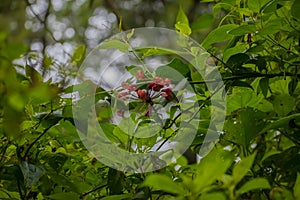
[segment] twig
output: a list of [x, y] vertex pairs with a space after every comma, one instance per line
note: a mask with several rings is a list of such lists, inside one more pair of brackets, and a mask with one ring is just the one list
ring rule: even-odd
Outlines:
[[[269, 78], [280, 77], [284, 77], [288, 76], [290, 77], [295, 76], [295, 74], [287, 72], [283, 73], [275, 74], [270, 74], [252, 73], [248, 73], [240, 75], [233, 76], [229, 77], [226, 77], [222, 79], [223, 81], [230, 80], [234, 80], [250, 78], [255, 78], [262, 77]], [[202, 84], [218, 82], [221, 80], [219, 79], [210, 79], [212, 80], [200, 81], [191, 81], [188, 83], [193, 84]], [[298, 78], [300, 78], [300, 74], [296, 74]]]
[[34, 141], [30, 144], [25, 153], [23, 157], [25, 159], [28, 154], [30, 150], [34, 145], [42, 136], [46, 134], [49, 129], [53, 127], [51, 126], [50, 126], [45, 129], [44, 130]]
[[83, 197], [89, 195], [91, 193], [103, 188], [107, 186], [107, 184], [103, 184], [105, 185], [101, 185], [89, 191], [85, 192], [80, 195], [80, 197]]

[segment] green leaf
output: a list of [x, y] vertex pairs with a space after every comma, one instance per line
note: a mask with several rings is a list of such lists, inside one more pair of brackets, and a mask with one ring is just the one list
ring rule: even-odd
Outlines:
[[230, 69], [235, 70], [235, 68], [240, 67], [241, 67], [243, 63], [244, 64], [250, 60], [250, 58], [247, 54], [243, 53], [237, 53], [239, 54], [232, 55], [228, 60], [226, 64]]
[[113, 195], [102, 198], [100, 199], [105, 200], [115, 200], [128, 199], [132, 199], [133, 195], [129, 193], [127, 194]]
[[296, 199], [300, 199], [300, 173], [297, 173], [297, 178], [293, 189], [294, 193], [295, 200]]
[[178, 31], [183, 34], [188, 35], [192, 34], [191, 33], [191, 28], [190, 28], [188, 19], [184, 12], [183, 8], [181, 7], [183, 6], [180, 6], [177, 14], [175, 27], [177, 31]]
[[78, 45], [74, 51], [74, 52], [71, 58], [71, 61], [77, 63], [77, 64], [81, 64], [85, 57], [86, 49], [87, 48], [83, 45]]
[[300, 11], [299, 13], [300, 7], [300, 1], [298, 0], [294, 0], [294, 2], [291, 8], [291, 14], [294, 18], [298, 20], [299, 23], [300, 21]]
[[184, 77], [187, 77], [189, 72], [190, 72], [188, 65], [184, 63], [179, 59], [176, 58], [166, 65], [158, 67], [155, 72], [157, 76], [164, 78], [168, 78], [172, 80], [172, 82], [177, 82], [181, 81]]
[[159, 124], [155, 123], [150, 123], [152, 124], [146, 124], [145, 126], [141, 125], [139, 125], [134, 136], [138, 138], [150, 138], [150, 137], [155, 135], [158, 134], [161, 129], [161, 126]]
[[107, 184], [110, 194], [121, 194], [123, 189], [124, 175], [124, 173], [115, 169], [111, 168], [109, 168], [107, 180]]
[[286, 79], [284, 79], [280, 77], [276, 78], [274, 78], [270, 79], [270, 84], [269, 82], [270, 89], [272, 92], [273, 93], [282, 94], [286, 94], [288, 95], [289, 93], [288, 86], [290, 79], [291, 81], [290, 77], [286, 77]]
[[136, 125], [135, 123], [130, 117], [126, 118], [124, 117], [120, 123], [119, 122], [118, 128], [124, 132], [129, 135], [134, 135], [135, 129], [136, 129]]
[[126, 36], [127, 40], [129, 40], [134, 34], [134, 30], [136, 29], [132, 29], [131, 32], [129, 32]]
[[236, 184], [240, 182], [245, 175], [249, 172], [255, 158], [256, 154], [257, 153], [255, 153], [251, 155], [245, 158], [244, 158], [235, 165], [233, 169], [233, 178]]
[[231, 34], [237, 36], [245, 35], [249, 33], [255, 33], [256, 31], [256, 26], [253, 24], [248, 24], [246, 25], [242, 25], [236, 28], [231, 30], [230, 32], [229, 30], [229, 34]]
[[193, 31], [197, 30], [204, 29], [211, 27], [213, 24], [215, 19], [214, 18], [212, 14], [205, 14], [203, 15], [202, 15], [195, 20], [191, 25], [191, 27]]
[[246, 81], [234, 80], [231, 84], [230, 86], [232, 87], [235, 86], [242, 87], [251, 88], [253, 90], [252, 86], [248, 83]]
[[263, 178], [254, 178], [247, 182], [236, 191], [237, 194], [243, 194], [253, 190], [259, 190], [266, 189], [270, 189], [271, 187], [267, 179]]
[[262, 78], [261, 80], [260, 78], [259, 84], [260, 88], [262, 91], [262, 93], [266, 99], [268, 93], [269, 87], [269, 78]]
[[72, 106], [68, 106], [70, 105], [66, 106], [65, 106], [62, 111], [62, 116], [65, 118], [73, 118]]
[[44, 173], [44, 169], [40, 166], [28, 163], [29, 162], [21, 161], [19, 164], [21, 170], [24, 178], [25, 183], [27, 187], [31, 187], [34, 184], [38, 182], [40, 178]]
[[155, 46], [152, 47], [138, 48], [134, 48], [134, 51], [141, 54], [144, 57], [155, 55], [167, 55], [171, 54], [172, 56], [172, 54], [179, 55], [177, 54], [183, 55], [187, 53], [183, 51], [178, 51], [166, 48], [159, 47]]
[[78, 192], [78, 189], [74, 183], [68, 178], [62, 175], [58, 174], [54, 172], [50, 172], [48, 171], [47, 175], [49, 175], [54, 182], [60, 185], [63, 185], [64, 187], [72, 192]]
[[269, 2], [269, 0], [248, 0], [248, 7], [253, 11], [257, 13], [261, 11], [260, 10], [265, 4]]
[[231, 165], [233, 158], [231, 153], [222, 149], [213, 149], [209, 154], [204, 157], [196, 167], [197, 171], [197, 175], [193, 182], [192, 183], [195, 190], [195, 191], [200, 192], [206, 187], [208, 186], [216, 180], [221, 179], [222, 175], [226, 172], [229, 166]]
[[274, 150], [269, 150], [269, 151], [265, 153], [265, 154], [261, 160], [260, 162], [262, 163], [263, 161], [270, 157], [274, 155], [280, 154], [281, 152], [282, 151]]
[[80, 196], [77, 194], [73, 192], [60, 192], [62, 193], [57, 193], [47, 196], [48, 198], [56, 200], [65, 200], [67, 199], [78, 200], [76, 199], [80, 200]]
[[265, 122], [262, 120], [266, 117], [264, 113], [258, 110], [255, 110], [252, 108], [241, 109], [238, 113], [236, 113], [237, 116], [231, 119], [226, 120], [224, 128], [225, 130], [224, 138], [227, 140], [243, 146], [246, 148], [250, 145], [251, 140], [253, 140], [260, 132], [265, 126]]
[[247, 46], [243, 43], [239, 43], [237, 44], [236, 45], [236, 46], [229, 48], [228, 47], [225, 51], [224, 49], [223, 58], [223, 59], [226, 63], [228, 59], [233, 55], [237, 54], [241, 52], [244, 52], [247, 48]]
[[275, 111], [278, 115], [282, 117], [285, 116], [292, 111], [295, 106], [295, 99], [289, 95], [287, 94], [281, 94], [276, 96], [272, 103]]
[[152, 174], [148, 176], [147, 176], [145, 180], [141, 185], [141, 187], [146, 186], [151, 187], [154, 189], [156, 189], [174, 194], [180, 194], [182, 195], [186, 193], [181, 184], [177, 183], [176, 183], [169, 177], [165, 175], [161, 174]]
[[63, 117], [62, 115], [62, 111], [60, 110], [56, 110], [58, 111], [49, 112], [51, 113], [45, 112], [37, 113], [32, 117], [34, 117], [42, 121], [42, 125], [46, 128], [56, 125]]
[[221, 42], [232, 39], [234, 36], [230, 34], [229, 35], [229, 31], [239, 26], [235, 24], [227, 24], [222, 26], [221, 26], [215, 29], [208, 34], [202, 43], [202, 46], [205, 48], [209, 48], [212, 44], [216, 43]]
[[227, 199], [225, 194], [221, 192], [214, 192], [210, 193], [205, 193], [200, 196], [199, 200], [225, 200]]
[[257, 35], [261, 36], [274, 34], [280, 31], [281, 30], [283, 25], [284, 19], [283, 19], [276, 17], [276, 19], [274, 19], [266, 21], [262, 28], [263, 29], [258, 30], [258, 31]]
[[122, 52], [127, 53], [129, 51], [130, 47], [129, 45], [124, 42], [114, 39], [113, 39], [105, 41], [103, 44], [101, 44], [99, 48], [102, 49], [117, 49], [121, 51]]
[[296, 114], [295, 114], [285, 117], [282, 118], [269, 124], [262, 130], [261, 131], [259, 134], [261, 134], [269, 130], [276, 130], [276, 129], [284, 127], [288, 125], [290, 121], [294, 119], [299, 120], [300, 120], [300, 114], [298, 113]]
[[262, 96], [264, 95], [256, 95], [256, 94], [253, 90], [246, 88], [235, 88], [232, 95], [230, 95], [227, 101], [227, 110], [229, 113], [239, 109], [242, 108], [250, 107], [255, 108], [259, 108], [260, 104], [264, 97]]

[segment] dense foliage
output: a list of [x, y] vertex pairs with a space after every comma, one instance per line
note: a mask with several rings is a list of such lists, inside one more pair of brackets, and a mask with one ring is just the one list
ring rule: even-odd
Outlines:
[[[226, 119], [219, 139], [211, 152], [196, 163], [193, 157], [205, 143], [203, 139], [209, 128], [211, 117], [211, 96], [203, 78], [193, 67], [180, 58], [162, 50], [140, 49], [135, 51], [141, 60], [161, 54], [168, 54], [172, 59], [167, 66], [177, 71], [187, 78], [196, 94], [198, 107], [192, 112], [200, 112], [201, 116], [195, 139], [189, 149], [189, 156], [182, 156], [175, 162], [164, 168], [151, 172], [144, 173], [122, 172], [109, 167], [100, 162], [86, 149], [77, 133], [72, 112], [73, 104], [71, 94], [75, 88], [85, 88], [89, 82], [84, 82], [74, 86], [72, 79], [89, 51], [118, 28], [120, 32], [138, 25], [128, 19], [133, 15], [126, 10], [126, 5], [118, 7], [115, 1], [74, 1], [73, 6], [55, 7], [54, 1], [28, 1], [26, 5], [7, 0], [0, 3], [1, 21], [5, 29], [0, 31], [0, 135], [1, 139], [0, 152], [0, 199], [164, 199], [296, 199], [300, 199], [300, 91], [299, 83], [300, 23], [300, 0], [213, 0], [172, 2], [166, 1], [143, 2], [137, 1], [137, 10], [144, 6], [153, 11], [160, 5], [171, 11], [176, 10], [177, 16], [167, 13], [163, 26], [169, 27], [193, 38], [203, 46], [210, 54], [223, 79], [226, 92], [222, 94], [227, 101]], [[131, 116], [123, 119], [134, 126], [146, 124], [155, 104], [173, 104], [167, 112], [169, 118], [165, 120], [165, 126], [160, 134], [161, 139], [171, 139], [174, 131], [184, 119], [176, 116], [181, 105], [173, 99], [181, 93], [169, 85], [177, 81], [160, 71], [147, 72], [137, 66], [130, 66], [126, 68], [138, 80], [139, 88], [129, 81], [116, 91], [118, 101], [133, 100], [130, 105]], [[153, 136], [146, 139], [127, 138], [128, 133], [108, 121], [114, 113], [102, 107], [96, 116], [106, 134], [122, 148], [130, 152], [136, 152], [152, 148], [157, 142], [158, 136]], [[90, 10], [110, 16], [109, 30], [94, 38], [84, 30], [91, 30], [93, 24], [90, 16], [84, 15], [79, 21], [79, 15]], [[73, 25], [65, 35], [61, 35], [54, 25], [49, 24], [49, 19], [66, 15], [77, 16], [78, 20], [64, 20], [66, 25]], [[10, 31], [14, 24], [4, 23], [9, 10], [18, 20], [18, 24], [31, 24], [31, 30], [23, 31]], [[122, 51], [132, 50], [125, 42], [106, 42], [106, 48], [111, 46]], [[98, 87], [96, 100], [110, 101], [111, 92]], [[54, 45], [68, 46], [65, 59]], [[211, 12], [203, 13], [199, 12], [200, 7], [211, 8]], [[117, 116], [125, 116], [121, 109], [116, 109]], [[156, 25], [156, 16], [152, 16], [154, 20], [144, 22]], [[25, 9], [29, 13], [25, 21]], [[139, 17], [148, 14], [139, 12]], [[38, 3], [44, 4], [38, 9]], [[137, 148], [133, 148], [132, 143], [136, 144]], [[144, 130], [136, 133], [143, 134]]]

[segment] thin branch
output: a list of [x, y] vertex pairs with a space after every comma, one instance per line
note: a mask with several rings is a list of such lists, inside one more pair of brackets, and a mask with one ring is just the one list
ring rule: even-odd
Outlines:
[[103, 184], [105, 185], [101, 185], [89, 191], [85, 192], [80, 195], [80, 197], [83, 197], [89, 195], [89, 194], [94, 192], [107, 186], [107, 184]]
[[[56, 42], [58, 42], [54, 37], [51, 31], [47, 26], [46, 23], [47, 25], [47, 17], [49, 16], [50, 12], [50, 6], [51, 2], [49, 1], [48, 0], [48, 5], [45, 15], [44, 19], [42, 19], [40, 15], [33, 10], [32, 5], [28, 0], [25, 0], [26, 5], [27, 5], [32, 13], [33, 13], [34, 17], [36, 17], [37, 20], [44, 25], [44, 29], [48, 34], [49, 32], [49, 34], [51, 38], [52, 39]], [[43, 37], [45, 38], [45, 33]], [[43, 38], [42, 40], [44, 40]], [[43, 42], [44, 44], [44, 41]]]
[[[282, 77], [287, 77], [287, 76], [291, 77], [295, 76], [295, 74], [287, 72], [283, 73], [275, 74], [270, 74], [252, 73], [248, 73], [240, 75], [232, 76], [223, 78], [222, 80], [225, 81], [231, 80], [235, 80], [251, 78], [256, 78], [263, 77], [267, 78]], [[191, 81], [188, 83], [193, 84], [201, 84], [212, 83], [222, 81], [219, 79], [210, 79], [212, 80], [200, 81]], [[296, 74], [298, 78], [300, 78], [300, 74]]]
[[25, 159], [27, 156], [30, 150], [34, 145], [42, 136], [46, 134], [49, 129], [53, 127], [51, 126], [50, 126], [45, 129], [44, 130], [30, 145], [27, 149], [25, 153], [23, 158]]

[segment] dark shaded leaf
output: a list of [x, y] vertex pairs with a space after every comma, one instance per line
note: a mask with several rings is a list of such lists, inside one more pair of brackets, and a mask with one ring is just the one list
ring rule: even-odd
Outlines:
[[239, 54], [235, 54], [231, 56], [228, 60], [226, 64], [230, 69], [234, 71], [235, 70], [236, 70], [235, 68], [241, 67], [243, 63], [244, 64], [247, 63], [250, 59], [250, 58], [247, 54], [243, 53], [237, 53]]
[[295, 91], [297, 87], [298, 83], [298, 78], [297, 77], [293, 77], [289, 83], [288, 86], [289, 94], [292, 95]]
[[256, 26], [253, 24], [248, 24], [246, 25], [242, 25], [228, 32], [231, 34], [237, 36], [245, 35], [251, 33], [255, 33], [256, 29]]
[[269, 87], [269, 78], [264, 78], [260, 79], [259, 83], [260, 89], [261, 89], [264, 96], [266, 98], [268, 93]]
[[249, 88], [253, 90], [253, 87], [248, 83], [244, 81], [236, 80], [234, 80], [231, 84], [232, 87], [236, 86], [240, 87], [244, 87]]
[[299, 22], [300, 22], [300, 11], [299, 13], [300, 7], [300, 1], [296, 0], [294, 0], [294, 2], [291, 8], [291, 13], [294, 18]]
[[123, 192], [123, 185], [124, 173], [112, 168], [109, 168], [107, 180], [107, 186], [109, 190], [109, 194], [113, 195], [118, 194], [122, 194]]

